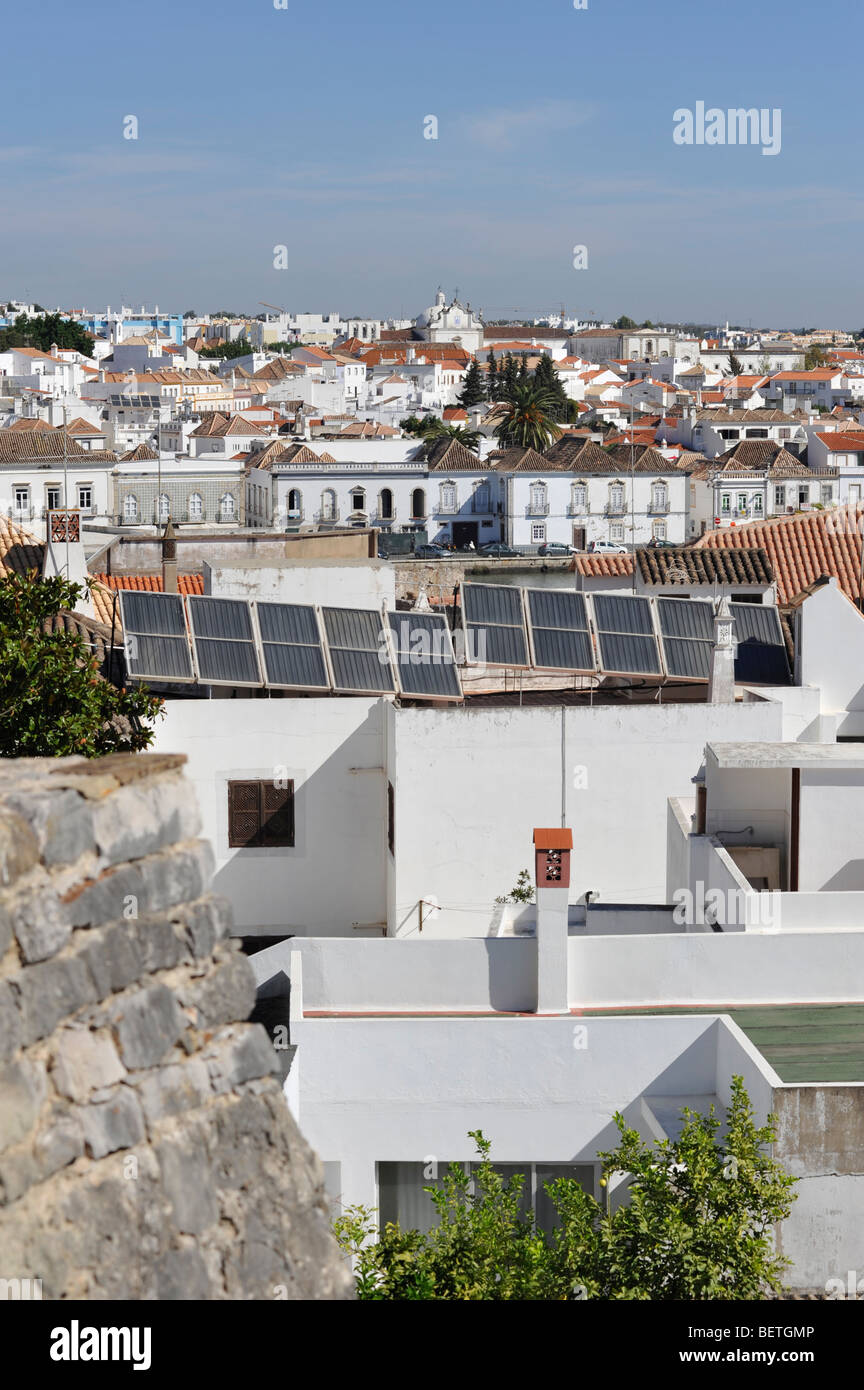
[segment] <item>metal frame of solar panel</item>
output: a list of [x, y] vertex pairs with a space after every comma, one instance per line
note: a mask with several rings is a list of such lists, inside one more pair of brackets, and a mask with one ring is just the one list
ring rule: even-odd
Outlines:
[[575, 590], [526, 588], [524, 592], [532, 665], [539, 670], [564, 671], [586, 674], [596, 674], [597, 662], [591, 635], [589, 616], [584, 594]]
[[394, 666], [400, 692], [405, 697], [435, 700], [461, 700], [463, 695], [450, 632], [445, 617], [441, 614], [389, 611], [387, 615]]
[[672, 598], [659, 596], [656, 601], [662, 651], [667, 677], [691, 681], [707, 681], [710, 677], [712, 654], [714, 646], [714, 605], [710, 601]]
[[595, 593], [587, 597], [593, 615], [599, 671], [605, 676], [664, 676], [659, 637], [655, 621], [655, 612], [649, 599], [639, 595], [610, 593]]
[[736, 642], [735, 667], [735, 680], [740, 683], [777, 684], [788, 684], [791, 678], [788, 656], [777, 609], [772, 605], [730, 602], [730, 608], [734, 621], [733, 635]]
[[209, 596], [187, 595], [186, 602], [196, 670], [200, 684], [245, 687], [261, 687], [264, 683], [260, 656], [249, 605], [246, 600]]
[[193, 665], [182, 595], [124, 590], [118, 590], [127, 674], [130, 679], [164, 683], [193, 684], [196, 678]]
[[[397, 693], [391, 654], [381, 613], [371, 610], [321, 607], [324, 633], [324, 646], [334, 692], [339, 693], [377, 695]], [[386, 663], [381, 660], [381, 653], [386, 654]], [[371, 679], [377, 675], [382, 676], [380, 680]]]
[[[514, 586], [463, 583], [461, 590], [461, 611], [467, 664], [505, 667], [509, 669], [530, 668], [531, 664], [521, 589]], [[475, 651], [474, 632], [485, 633], [482, 652]]]
[[331, 679], [324, 652], [322, 633], [316, 608], [312, 605], [255, 601], [251, 605], [257, 627], [266, 686], [274, 688], [323, 693], [331, 693]]

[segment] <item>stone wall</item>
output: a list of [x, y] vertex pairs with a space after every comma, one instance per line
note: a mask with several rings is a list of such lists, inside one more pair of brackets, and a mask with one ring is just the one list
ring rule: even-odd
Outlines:
[[294, 1299], [350, 1297], [352, 1282], [330, 1233], [321, 1166], [299, 1132], [282, 1095], [277, 1056], [263, 1027], [247, 1022], [255, 994], [251, 965], [232, 938], [229, 904], [209, 892], [212, 870], [211, 846], [198, 838], [198, 809], [179, 756], [142, 755], [0, 762], [0, 1279], [41, 1279], [44, 1299]]

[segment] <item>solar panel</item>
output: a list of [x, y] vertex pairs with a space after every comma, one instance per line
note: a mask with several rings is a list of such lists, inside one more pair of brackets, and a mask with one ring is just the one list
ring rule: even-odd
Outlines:
[[396, 670], [400, 688], [403, 694], [420, 698], [461, 699], [462, 693], [449, 629], [443, 615], [408, 612], [389, 612], [388, 619], [396, 661]]
[[707, 680], [710, 674], [714, 638], [713, 625], [713, 605], [706, 601], [665, 598], [656, 599], [666, 671], [669, 676], [684, 679]]
[[736, 641], [735, 680], [742, 683], [788, 684], [791, 676], [787, 653], [777, 609], [769, 605], [732, 602], [729, 606], [735, 621], [733, 636]]
[[662, 674], [659, 650], [649, 600], [645, 597], [630, 595], [595, 594], [592, 598], [598, 644], [600, 669], [607, 674], [631, 675], [635, 674], [658, 675]]
[[185, 620], [182, 596], [173, 594], [118, 590], [127, 670], [130, 679], [189, 684], [195, 680]]
[[257, 603], [255, 607], [262, 647], [266, 685], [272, 687], [330, 691], [330, 684], [315, 609], [310, 605], [271, 603]]
[[194, 596], [188, 596], [187, 603], [199, 681], [209, 685], [258, 686], [263, 684], [249, 605], [245, 600]]
[[333, 688], [336, 692], [375, 694], [395, 693], [395, 686], [390, 660], [390, 655], [380, 615], [375, 611], [326, 607], [321, 610], [323, 619], [333, 681]]
[[563, 670], [592, 673], [597, 669], [589, 626], [587, 607], [582, 593], [560, 590], [526, 589], [526, 595], [530, 632], [535, 666], [542, 669]]
[[468, 638], [466, 656], [469, 663], [515, 667], [528, 667], [530, 663], [520, 589], [515, 587], [474, 584], [461, 585], [463, 625]]

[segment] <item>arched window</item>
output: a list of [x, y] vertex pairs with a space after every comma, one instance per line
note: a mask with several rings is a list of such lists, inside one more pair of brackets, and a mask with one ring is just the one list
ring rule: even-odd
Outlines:
[[233, 495], [229, 493], [224, 493], [219, 501], [220, 521], [228, 521], [233, 519], [235, 515], [235, 501]]
[[189, 496], [187, 504], [188, 514], [189, 521], [198, 521], [202, 520], [204, 515], [203, 498], [199, 493], [195, 492]]
[[382, 520], [392, 520], [394, 515], [393, 498], [392, 490], [388, 488], [381, 489], [379, 500], [379, 515]]
[[356, 512], [360, 512], [365, 511], [365, 490], [361, 487], [356, 487], [351, 490], [350, 498], [352, 510]]
[[302, 516], [302, 494], [299, 489], [291, 488], [288, 494], [288, 515], [295, 518]]
[[164, 523], [168, 521], [170, 517], [170, 500], [167, 494], [162, 493], [157, 497], [157, 518], [160, 523]]
[[533, 514], [544, 514], [548, 510], [547, 497], [547, 487], [544, 481], [533, 481], [530, 486], [530, 509]]
[[133, 523], [138, 521], [139, 517], [139, 506], [137, 497], [133, 494], [125, 494], [123, 502], [123, 520], [127, 523]]
[[421, 520], [426, 518], [426, 501], [425, 490], [422, 488], [417, 488], [412, 491], [411, 502], [411, 514], [413, 520]]
[[321, 500], [321, 514], [322, 520], [335, 520], [337, 517], [336, 502], [336, 495], [334, 489], [328, 488], [323, 490]]

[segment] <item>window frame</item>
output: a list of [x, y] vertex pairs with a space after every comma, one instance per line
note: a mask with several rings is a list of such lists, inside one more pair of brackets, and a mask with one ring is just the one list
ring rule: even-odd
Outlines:
[[[296, 848], [295, 779], [285, 779], [286, 786], [277, 788], [273, 779], [240, 778], [227, 780], [227, 840], [229, 849], [251, 849]], [[236, 830], [233, 816], [243, 809], [236, 805], [235, 798], [239, 791], [251, 787], [256, 789], [257, 804], [255, 811], [257, 818], [257, 827], [252, 836], [241, 837]], [[273, 818], [287, 810], [290, 820], [290, 828], [283, 832], [267, 832], [267, 827], [272, 824]], [[268, 812], [266, 804], [266, 794], [267, 790], [282, 793], [287, 805]]]

